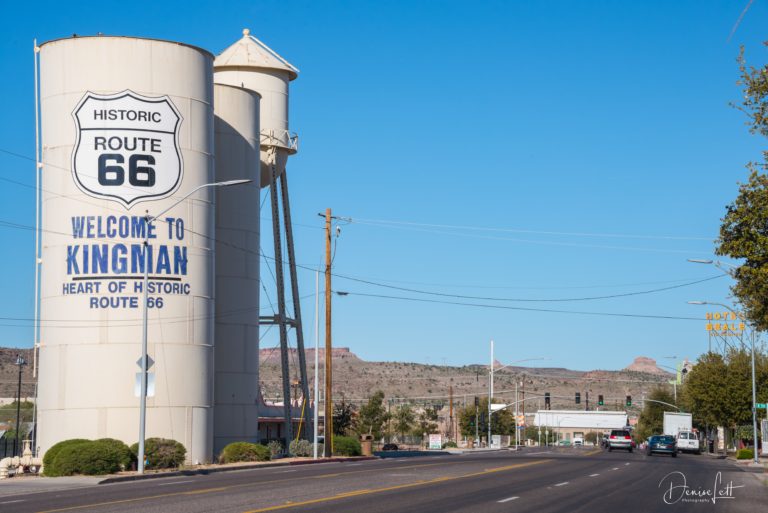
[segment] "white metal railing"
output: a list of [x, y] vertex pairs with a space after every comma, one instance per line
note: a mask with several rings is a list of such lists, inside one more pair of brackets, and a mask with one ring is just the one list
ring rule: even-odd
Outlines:
[[281, 130], [265, 129], [260, 132], [261, 137], [260, 142], [261, 146], [275, 146], [288, 149], [291, 153], [295, 153], [298, 151], [299, 141], [298, 135], [287, 130]]

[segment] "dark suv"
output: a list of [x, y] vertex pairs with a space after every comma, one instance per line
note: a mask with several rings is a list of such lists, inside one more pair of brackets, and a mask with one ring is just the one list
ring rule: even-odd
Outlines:
[[631, 453], [633, 449], [632, 443], [631, 434], [628, 430], [622, 430], [616, 429], [611, 431], [608, 440], [608, 450], [611, 451], [614, 449], [625, 449]]

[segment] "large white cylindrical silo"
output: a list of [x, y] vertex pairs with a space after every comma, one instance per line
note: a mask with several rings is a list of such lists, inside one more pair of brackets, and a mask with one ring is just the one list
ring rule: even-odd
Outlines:
[[298, 138], [289, 131], [288, 119], [289, 91], [289, 82], [298, 77], [298, 70], [266, 45], [250, 35], [249, 29], [244, 29], [242, 38], [222, 52], [216, 59], [214, 65], [214, 83], [231, 85], [257, 92], [262, 96], [260, 120], [261, 146], [261, 187], [267, 187], [271, 181], [272, 165], [274, 164], [278, 176], [285, 167], [288, 156], [296, 153], [298, 149]]
[[260, 154], [259, 137], [259, 95], [249, 90], [226, 85], [214, 84], [216, 181], [251, 179], [252, 184], [219, 190], [216, 205], [216, 220], [215, 349], [215, 383], [214, 454], [218, 454], [227, 444], [241, 441], [258, 442], [259, 354], [259, 253], [260, 247], [259, 192]]
[[143, 216], [159, 214], [195, 188], [214, 181], [212, 55], [204, 50], [174, 42], [122, 37], [76, 37], [41, 44], [40, 61], [43, 163], [42, 199], [41, 336], [39, 391], [39, 449], [44, 452], [58, 441], [71, 438], [117, 438], [131, 445], [139, 436], [139, 398], [136, 390], [142, 335], [143, 237], [149, 232], [149, 310], [148, 353], [152, 361], [145, 436], [171, 438], [185, 444], [188, 462], [211, 461], [213, 424], [214, 191], [208, 187], [179, 203], [148, 228]]

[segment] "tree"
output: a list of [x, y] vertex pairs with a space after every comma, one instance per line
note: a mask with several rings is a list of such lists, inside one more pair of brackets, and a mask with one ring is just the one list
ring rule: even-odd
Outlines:
[[[743, 348], [729, 350], [724, 357], [715, 353], [708, 353], [699, 358], [698, 362], [687, 375], [683, 388], [683, 402], [693, 413], [694, 419], [708, 426], [720, 426], [733, 427], [740, 424], [751, 424], [752, 419], [751, 370], [751, 351]], [[756, 348], [755, 361], [757, 400], [765, 402], [768, 397], [768, 357]]]
[[425, 407], [419, 415], [418, 425], [415, 430], [415, 434], [419, 436], [425, 433], [428, 434], [435, 433], [438, 427], [437, 423], [438, 417], [437, 409], [433, 407]]
[[684, 383], [682, 392], [684, 403], [689, 406], [694, 416], [706, 426], [725, 426], [729, 424], [731, 405], [727, 392], [728, 368], [725, 359], [719, 354], [710, 352], [701, 356], [694, 367], [687, 375]]
[[0, 423], [6, 423], [12, 428], [5, 432], [4, 436], [6, 440], [15, 440], [16, 436], [15, 427], [16, 423], [17, 406], [19, 410], [20, 434], [19, 437], [21, 441], [28, 436], [30, 424], [33, 418], [34, 403], [27, 401], [21, 401], [20, 406], [18, 401], [15, 400], [7, 405], [0, 406]]
[[648, 400], [644, 404], [643, 409], [640, 414], [635, 435], [640, 440], [645, 440], [651, 436], [663, 433], [663, 415], [665, 411], [679, 411], [675, 408], [660, 403], [675, 404], [673, 395], [667, 390], [658, 386], [649, 393]]
[[334, 435], [343, 436], [347, 435], [348, 432], [354, 429], [355, 419], [356, 414], [353, 405], [344, 399], [334, 404], [333, 411], [333, 431]]
[[[742, 308], [746, 318], [759, 330], [768, 330], [768, 225], [765, 221], [768, 217], [768, 178], [764, 173], [768, 159], [768, 152], [763, 152], [763, 163], [750, 162], [746, 167], [751, 171], [748, 182], [740, 185], [738, 197], [726, 208], [715, 250], [716, 254], [742, 260], [742, 264], [732, 272], [735, 282], [731, 290]], [[740, 79], [737, 83], [743, 87], [744, 99], [737, 107], [748, 116], [749, 131], [768, 138], [768, 66], [757, 68], [746, 66], [743, 47], [739, 57]]]
[[[515, 424], [514, 415], [507, 409], [494, 412], [492, 416], [492, 434], [510, 435], [514, 434]], [[476, 409], [474, 405], [470, 405], [465, 408], [459, 410], [459, 428], [463, 436], [475, 437], [475, 417]], [[488, 398], [480, 399], [477, 410], [478, 424], [478, 432], [480, 436], [487, 436], [488, 422]]]
[[600, 435], [598, 432], [594, 431], [589, 431], [584, 435], [584, 439], [585, 443], [590, 443], [596, 445], [599, 443]]
[[384, 395], [383, 391], [378, 391], [369, 397], [367, 403], [360, 408], [357, 424], [357, 429], [359, 434], [368, 434], [373, 435], [374, 439], [379, 440], [383, 435], [383, 425], [388, 421], [389, 416], [384, 405]]
[[406, 437], [404, 436], [413, 430], [414, 424], [416, 418], [413, 410], [409, 404], [402, 404], [397, 409], [394, 415], [394, 429], [401, 437], [401, 441]]

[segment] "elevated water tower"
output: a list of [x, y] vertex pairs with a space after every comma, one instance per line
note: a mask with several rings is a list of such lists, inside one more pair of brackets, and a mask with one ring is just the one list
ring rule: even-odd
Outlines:
[[[278, 307], [277, 315], [259, 318], [259, 325], [277, 325], [279, 329], [281, 355], [284, 425], [283, 433], [286, 450], [292, 438], [291, 386], [289, 362], [288, 331], [290, 327], [295, 330], [299, 366], [300, 382], [304, 404], [297, 405], [303, 412], [303, 438], [309, 439], [312, 432], [309, 395], [295, 257], [290, 211], [286, 165], [289, 156], [298, 151], [298, 137], [289, 131], [289, 83], [298, 77], [298, 69], [244, 29], [242, 38], [223, 51], [214, 61], [214, 83], [242, 88], [257, 93], [261, 96], [260, 113], [260, 187], [271, 187], [270, 193], [273, 229], [275, 267]], [[286, 308], [283, 249], [281, 241], [284, 228], [293, 307], [293, 318], [289, 318]], [[254, 352], [258, 355], [258, 338], [256, 336]], [[259, 224], [258, 216], [251, 222]]]
[[289, 131], [289, 83], [297, 78], [299, 70], [293, 66], [265, 44], [250, 34], [249, 29], [244, 29], [242, 38], [222, 52], [214, 61], [214, 82], [244, 88], [258, 93], [262, 96], [260, 117], [261, 151], [261, 187], [268, 187], [271, 183], [273, 165], [278, 177], [285, 171], [288, 156], [296, 153], [298, 149], [298, 135]]

